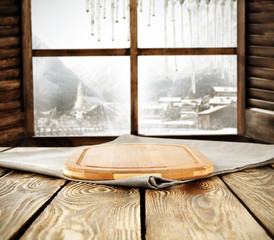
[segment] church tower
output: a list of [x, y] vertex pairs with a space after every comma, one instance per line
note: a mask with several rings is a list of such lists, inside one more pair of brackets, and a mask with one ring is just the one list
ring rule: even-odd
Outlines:
[[80, 81], [78, 87], [77, 91], [77, 95], [74, 107], [74, 109], [81, 110], [83, 108], [84, 98], [82, 83]]

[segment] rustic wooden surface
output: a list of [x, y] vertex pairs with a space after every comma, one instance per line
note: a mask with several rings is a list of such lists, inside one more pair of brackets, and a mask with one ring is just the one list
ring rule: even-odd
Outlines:
[[80, 239], [141, 239], [140, 220], [140, 199], [138, 190], [132, 189], [127, 189], [96, 185], [85, 183], [76, 183], [72, 182], [65, 186], [62, 190], [52, 202], [32, 225], [24, 235], [22, 239], [71, 239], [75, 240]]
[[273, 169], [267, 167], [261, 168], [251, 169], [235, 173], [233, 173], [222, 176], [222, 178], [225, 182], [232, 190], [244, 203], [250, 210], [267, 228], [270, 233], [274, 236], [274, 226], [273, 222], [274, 218], [274, 173]]
[[16, 236], [23, 230], [25, 225], [50, 198], [65, 182], [65, 180], [59, 179], [55, 179], [37, 175], [29, 173], [24, 173], [12, 172], [0, 178], [0, 233], [1, 239], [9, 239]]
[[215, 177], [208, 180], [194, 182], [159, 191], [151, 190], [146, 191], [146, 239], [212, 239], [270, 239], [264, 230], [255, 220], [244, 207], [219, 178]]

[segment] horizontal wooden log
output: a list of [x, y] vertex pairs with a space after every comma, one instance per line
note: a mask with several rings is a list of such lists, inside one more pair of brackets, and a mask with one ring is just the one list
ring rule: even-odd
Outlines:
[[147, 49], [143, 48], [139, 48], [138, 51], [138, 55], [144, 56], [163, 55], [233, 55], [237, 54], [237, 49], [235, 48], [153, 48]]
[[17, 109], [21, 109], [22, 107], [22, 102], [21, 100], [17, 100], [17, 101], [2, 103], [0, 103], [0, 112], [3, 111], [8, 111]]
[[273, 218], [274, 214], [273, 201], [274, 173], [273, 169], [266, 167], [262, 168], [250, 169], [243, 171], [222, 176], [222, 178], [225, 182], [232, 190], [244, 203], [248, 208], [260, 221], [266, 228], [271, 235], [274, 236], [274, 231]]
[[251, 56], [247, 56], [246, 61], [247, 65], [252, 66], [266, 68], [274, 69], [274, 58], [258, 57]]
[[274, 36], [274, 24], [247, 24], [246, 28], [247, 34], [260, 35], [265, 35]]
[[274, 6], [273, 1], [271, 2], [260, 1], [256, 2], [247, 2], [246, 4], [246, 8], [248, 13], [258, 13], [269, 12], [271, 12], [269, 13], [274, 12]]
[[8, 59], [0, 60], [0, 70], [12, 69], [17, 68], [21, 66], [21, 58], [10, 58], [12, 59]]
[[19, 37], [0, 37], [0, 48], [16, 47], [20, 46], [21, 42], [21, 38]]
[[64, 56], [126, 56], [130, 55], [130, 50], [127, 48], [123, 49], [50, 49], [44, 50], [46, 49], [41, 50], [37, 50], [37, 49], [32, 51], [32, 55], [35, 57], [45, 57]]
[[269, 80], [265, 79], [255, 78], [249, 77], [247, 80], [247, 86], [250, 88], [257, 88], [261, 89], [270, 90], [274, 91], [274, 82], [273, 80]]
[[16, 16], [14, 17], [0, 17], [0, 26], [18, 26], [20, 23], [20, 17]]
[[13, 58], [17, 57], [15, 58], [21, 57], [21, 50], [20, 48], [6, 49], [1, 49], [0, 47], [0, 60]]
[[253, 66], [251, 67], [247, 67], [247, 76], [251, 77], [267, 79], [272, 80], [274, 80], [274, 69], [270, 69], [254, 67]]
[[247, 54], [249, 56], [254, 56], [263, 57], [267, 57], [274, 58], [274, 47], [255, 46], [247, 46], [247, 50], [246, 48]]
[[15, 6], [20, 4], [20, 0], [1, 0], [0, 2], [0, 6], [11, 6], [11, 5]]
[[249, 88], [248, 90], [247, 88], [247, 97], [249, 98], [253, 98], [262, 100], [270, 102], [274, 102], [274, 91], [269, 90], [257, 89], [253, 88]]
[[247, 100], [247, 108], [258, 108], [263, 109], [270, 110], [274, 112], [274, 102], [269, 102], [261, 100], [249, 98]]
[[0, 30], [0, 38], [5, 37], [9, 37], [20, 36], [21, 32], [21, 28], [19, 27], [14, 26], [12, 27], [1, 27]]
[[6, 92], [1, 92], [0, 99], [0, 103], [11, 102], [17, 100], [19, 100], [22, 96], [22, 90], [14, 90]]
[[20, 79], [15, 79], [17, 80], [0, 81], [0, 92], [2, 91], [6, 91], [13, 90], [21, 88], [22, 82]]
[[263, 112], [258, 109], [253, 108], [251, 109], [247, 109], [246, 112], [246, 120], [247, 118], [246, 125], [246, 135], [247, 137], [271, 143], [274, 143], [274, 113], [271, 111], [265, 111]]
[[274, 46], [274, 40], [273, 36], [257, 35], [247, 35], [246, 39], [247, 43], [247, 45], [263, 46], [267, 46], [272, 47]]
[[23, 114], [22, 110], [14, 110], [16, 111], [11, 111], [7, 113], [5, 112], [0, 112], [0, 128], [2, 127], [6, 127], [10, 125], [14, 125], [20, 122], [23, 123], [24, 119], [24, 112]]
[[274, 14], [272, 13], [262, 13], [264, 14], [258, 13], [248, 13], [246, 17], [247, 21], [247, 23], [253, 23], [257, 24], [261, 23], [265, 24], [266, 23], [274, 23]]
[[4, 70], [0, 71], [0, 81], [2, 80], [17, 79], [21, 77], [22, 72], [21, 68], [18, 68], [14, 69]]
[[0, 6], [0, 16], [19, 16], [20, 14], [20, 7], [19, 5], [17, 6]]
[[0, 132], [0, 145], [3, 146], [9, 146], [11, 142], [18, 140], [19, 140], [25, 137], [25, 130], [23, 124], [20, 126], [8, 129], [2, 130]]

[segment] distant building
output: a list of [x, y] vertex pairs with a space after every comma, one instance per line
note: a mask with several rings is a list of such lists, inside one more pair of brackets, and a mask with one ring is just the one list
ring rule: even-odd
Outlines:
[[212, 97], [228, 97], [226, 96], [232, 97], [236, 97], [237, 95], [237, 88], [235, 87], [213, 87], [212, 90]]

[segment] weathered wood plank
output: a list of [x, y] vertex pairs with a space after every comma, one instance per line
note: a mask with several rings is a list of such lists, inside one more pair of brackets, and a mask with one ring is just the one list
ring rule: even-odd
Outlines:
[[20, 27], [14, 26], [10, 27], [1, 27], [0, 30], [0, 38], [6, 37], [10, 37], [19, 36], [21, 32], [21, 31]]
[[20, 15], [20, 6], [0, 6], [0, 16], [16, 16]]
[[18, 57], [21, 55], [21, 49], [19, 48], [16, 48], [12, 49], [0, 49], [0, 60], [5, 59], [9, 59], [13, 58]]
[[245, 134], [245, 122], [246, 122], [245, 118], [245, 114], [244, 114], [246, 102], [245, 103], [246, 97], [245, 95], [246, 91], [245, 92], [246, 84], [246, 26], [245, 28], [246, 22], [246, 17], [245, 19], [246, 12], [245, 1], [237, 1], [237, 47], [238, 45], [237, 52], [237, 107], [237, 126], [238, 134], [242, 136], [246, 135]]
[[247, 44], [251, 45], [262, 46], [266, 46], [273, 47], [274, 43], [274, 39], [273, 36], [263, 35], [247, 35], [246, 39], [247, 43]]
[[246, 17], [248, 23], [257, 23], [255, 24], [264, 23], [274, 23], [274, 17], [273, 13], [266, 13], [260, 14], [262, 13], [248, 13]]
[[15, 111], [5, 112], [0, 112], [0, 127], [16, 124], [20, 122], [22, 122], [23, 124], [24, 118], [24, 114], [22, 110], [13, 110]]
[[257, 35], [257, 34], [262, 35], [268, 35], [273, 36], [274, 34], [274, 24], [247, 24], [246, 29], [248, 34], [252, 34]]
[[0, 111], [7, 111], [11, 110], [20, 109], [22, 108], [22, 102], [21, 100], [17, 100], [17, 101], [8, 102], [4, 103], [0, 103]]
[[247, 123], [246, 124], [246, 136], [252, 138], [267, 142], [274, 143], [274, 115], [272, 111], [266, 112], [268, 111], [260, 111], [260, 109], [247, 109], [246, 112], [246, 119], [248, 119]]
[[65, 180], [61, 179], [56, 179], [38, 175], [29, 173], [23, 173], [13, 172], [6, 175], [0, 179], [0, 206], [1, 210], [0, 221], [0, 231], [1, 239], [6, 239], [15, 238], [20, 231], [24, 228], [24, 226], [29, 219], [36, 213], [65, 182]]
[[261, 168], [251, 169], [247, 170], [230, 174], [223, 175], [222, 178], [225, 182], [232, 190], [239, 197], [255, 216], [259, 219], [272, 235], [273, 238], [274, 234], [274, 224], [273, 226], [274, 218], [274, 170], [270, 168], [265, 167]]
[[22, 90], [18, 89], [20, 90], [13, 90], [5, 92], [2, 92], [0, 96], [0, 101], [1, 103], [15, 101], [15, 100], [19, 100], [21, 98], [22, 94]]
[[247, 100], [247, 107], [250, 108], [257, 108], [269, 110], [274, 111], [274, 102], [270, 102], [262, 100], [255, 99], [249, 98]]
[[19, 68], [21, 65], [21, 58], [10, 58], [12, 59], [8, 59], [0, 60], [0, 70], [10, 69]]
[[270, 68], [274, 69], [274, 58], [261, 57], [249, 56], [245, 59], [247, 59], [246, 63], [248, 64], [246, 65], [252, 66], [266, 68]]
[[225, 185], [217, 176], [211, 179], [189, 183], [174, 187], [167, 190], [162, 190], [158, 191], [150, 190], [146, 191], [146, 239], [198, 239], [265, 239], [270, 239], [264, 230], [233, 195]]
[[3, 80], [16, 79], [21, 77], [21, 72], [22, 74], [21, 68], [15, 68], [17, 69], [12, 69], [0, 71], [0, 81]]
[[0, 6], [4, 6], [17, 5], [20, 3], [18, 0], [1, 0], [0, 2]]
[[21, 87], [22, 81], [19, 79], [15, 79], [17, 80], [13, 80], [1, 81], [0, 84], [0, 91], [6, 91], [18, 89]]
[[131, 134], [138, 134], [138, 17], [137, 0], [130, 0], [130, 82], [131, 90], [130, 88], [131, 106]]
[[252, 77], [265, 79], [274, 80], [274, 69], [254, 67], [255, 66], [249, 67], [248, 65], [247, 70], [247, 76]]
[[21, 38], [19, 37], [1, 37], [0, 40], [0, 48], [15, 47], [16, 47], [20, 46], [21, 42]]
[[31, 21], [31, 0], [22, 0], [22, 25], [21, 23], [22, 29], [22, 67], [23, 89], [23, 93], [24, 97], [23, 100], [25, 116], [25, 124], [26, 136], [30, 137], [34, 136], [34, 114], [33, 91], [33, 84], [32, 53], [32, 44]]
[[9, 142], [10, 143], [15, 140], [21, 139], [25, 137], [25, 130], [22, 124], [20, 125], [22, 126], [11, 126], [10, 128], [6, 129], [0, 131], [0, 144], [3, 146], [9, 146]]
[[266, 100], [264, 101], [274, 102], [274, 91], [261, 89], [249, 88], [248, 87], [247, 92], [248, 97], [257, 99]]
[[274, 47], [255, 46], [247, 46], [247, 55], [251, 56], [266, 57], [274, 58]]
[[138, 190], [132, 189], [125, 189], [113, 187], [96, 185], [85, 183], [77, 183], [71, 182], [61, 190], [57, 196], [29, 228], [21, 239], [54, 239], [58, 236], [63, 239], [141, 239], [140, 228], [140, 199]]
[[[1, 177], [9, 172], [10, 170], [4, 168], [0, 168], [0, 177]], [[0, 205], [1, 205], [1, 204], [0, 203]]]
[[274, 91], [274, 81], [272, 80], [257, 78], [250, 77], [247, 79], [248, 87], [254, 88], [265, 89], [266, 89]]
[[261, 1], [259, 2], [247, 2], [246, 4], [247, 8], [247, 12], [251, 13], [255, 13], [270, 12], [274, 12], [274, 6], [273, 1], [271, 2], [267, 2]]
[[15, 26], [19, 25], [20, 21], [20, 17], [18, 16], [11, 16], [13, 17], [7, 16], [9, 17], [0, 17], [0, 26]]

